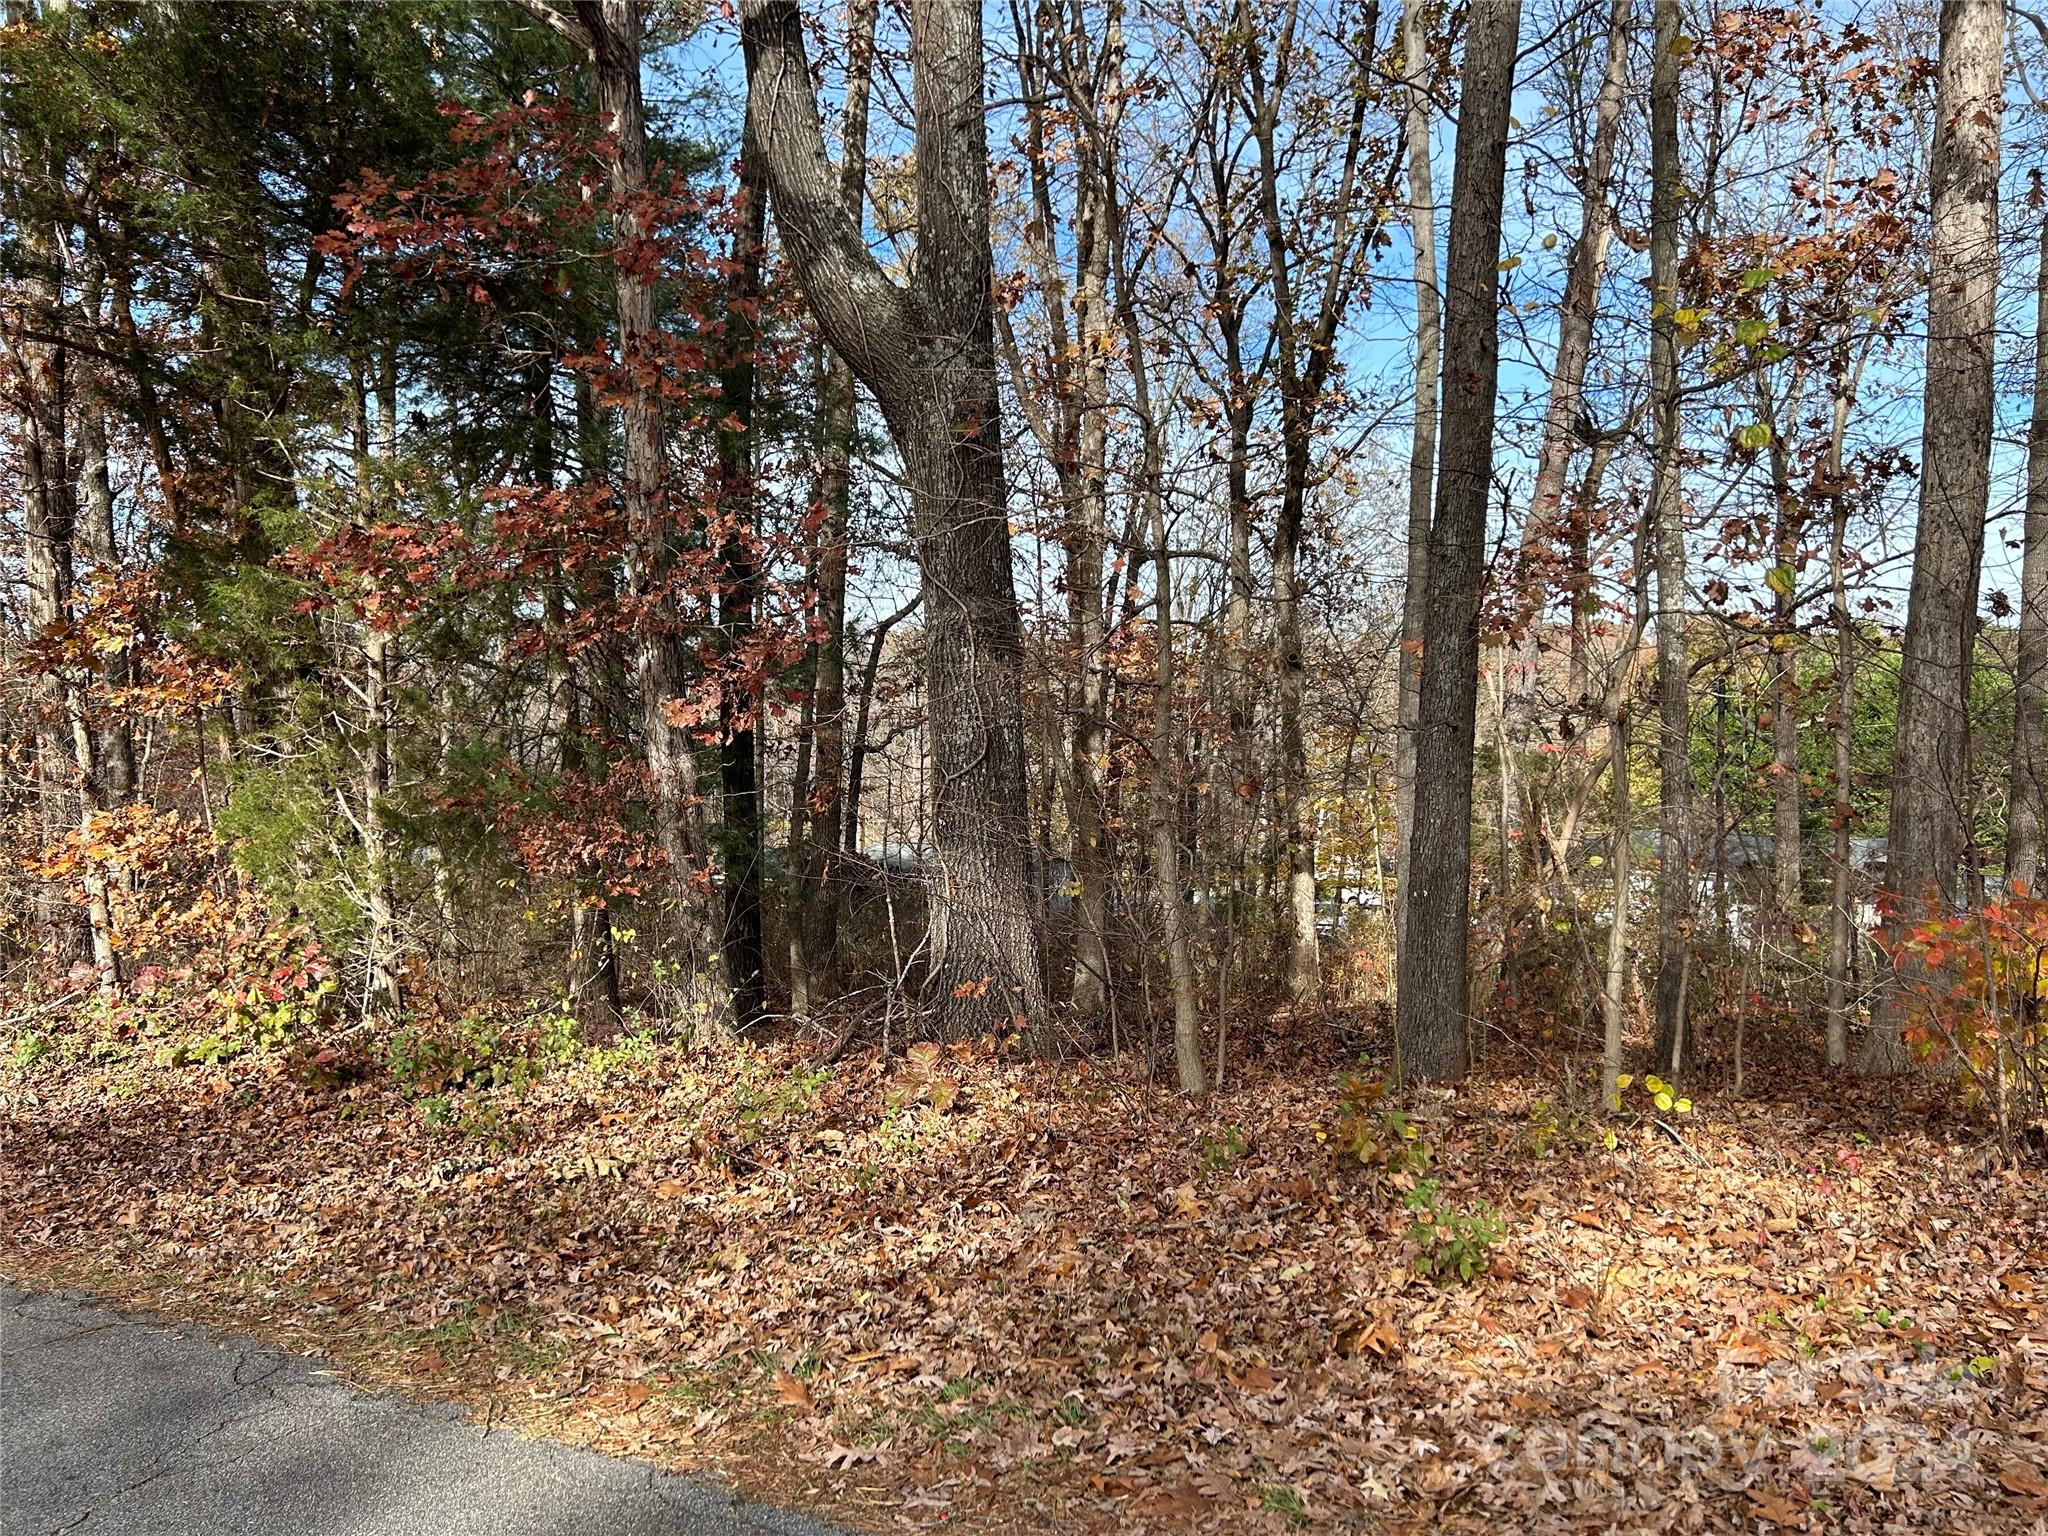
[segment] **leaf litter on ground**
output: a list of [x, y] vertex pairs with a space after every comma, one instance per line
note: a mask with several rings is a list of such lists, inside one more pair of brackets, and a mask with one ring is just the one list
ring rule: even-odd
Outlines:
[[1128, 1061], [1031, 1062], [990, 1043], [851, 1057], [827, 1071], [797, 1042], [743, 1048], [741, 1059], [661, 1048], [470, 1094], [452, 1117], [381, 1075], [318, 1087], [253, 1057], [211, 1067], [50, 1060], [0, 1081], [0, 1270], [38, 1284], [73, 1284], [330, 1356], [361, 1379], [465, 1403], [486, 1419], [729, 1478], [756, 1496], [818, 1511], [857, 1528], [1102, 1531], [2034, 1530], [2048, 1511], [2048, 1248], [2034, 1175], [1997, 1167], [1954, 1106], [1816, 1079], [1738, 1102], [1702, 1090], [1681, 1131], [1563, 1113], [1557, 1075], [1493, 1076], [1406, 1104], [1445, 1204], [1497, 1209], [1503, 1232], [1468, 1285], [1426, 1274], [1403, 1181], [1331, 1155], [1342, 1060], [1299, 1026], [1199, 1104], [1142, 1083]]

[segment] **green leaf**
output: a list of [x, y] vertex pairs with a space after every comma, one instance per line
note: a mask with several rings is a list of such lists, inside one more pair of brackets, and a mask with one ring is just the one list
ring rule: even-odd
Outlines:
[[1779, 565], [1771, 568], [1766, 574], [1766, 584], [1774, 592], [1784, 596], [1792, 596], [1795, 584], [1795, 574], [1790, 566]]
[[1745, 450], [1754, 451], [1767, 447], [1772, 442], [1772, 432], [1768, 425], [1758, 422], [1751, 422], [1738, 428], [1734, 438], [1737, 446]]
[[1743, 346], [1753, 346], [1763, 339], [1771, 329], [1771, 322], [1759, 317], [1748, 317], [1738, 321], [1734, 332], [1736, 341]]

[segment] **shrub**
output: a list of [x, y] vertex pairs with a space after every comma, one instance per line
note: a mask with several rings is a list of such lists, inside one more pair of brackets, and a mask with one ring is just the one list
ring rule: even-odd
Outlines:
[[1418, 1272], [1439, 1283], [1470, 1283], [1488, 1270], [1492, 1248], [1506, 1237], [1506, 1225], [1495, 1209], [1484, 1202], [1464, 1211], [1442, 1203], [1440, 1180], [1427, 1179], [1417, 1184], [1403, 1203], [1415, 1214], [1406, 1239], [1417, 1248], [1414, 1263]]

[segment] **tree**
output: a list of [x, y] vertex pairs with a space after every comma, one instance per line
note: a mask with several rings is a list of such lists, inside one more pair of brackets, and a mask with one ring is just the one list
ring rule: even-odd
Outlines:
[[1403, 0], [1400, 24], [1400, 52], [1407, 99], [1408, 207], [1416, 314], [1415, 390], [1409, 447], [1407, 532], [1399, 668], [1399, 709], [1396, 748], [1396, 845], [1401, 856], [1397, 869], [1396, 933], [1402, 933], [1409, 881], [1408, 842], [1413, 823], [1415, 784], [1415, 738], [1420, 696], [1421, 656], [1428, 597], [1428, 550], [1434, 486], [1441, 337], [1438, 259], [1436, 250], [1431, 107], [1425, 20], [1426, 0]]
[[[756, 410], [764, 290], [766, 191], [756, 167], [743, 159], [739, 176], [739, 211], [733, 235], [733, 278], [727, 300], [717, 435], [720, 586], [715, 606], [721, 649], [728, 671], [741, 665], [754, 630], [761, 585], [756, 498], [759, 464]], [[723, 686], [720, 690], [719, 755], [722, 813], [717, 842], [723, 894], [722, 953], [736, 1020], [743, 1029], [758, 1025], [767, 1013], [762, 899], [764, 843], [757, 731], [759, 690]]]
[[2035, 888], [2040, 880], [2042, 832], [2048, 821], [2048, 763], [2043, 763], [2044, 707], [2048, 707], [2048, 217], [2043, 217], [2037, 277], [2032, 408], [2029, 431], [2020, 614], [2014, 701], [2015, 716], [2006, 866], [2007, 880]]
[[1242, 50], [1242, 68], [1231, 71], [1258, 155], [1253, 194], [1266, 250], [1274, 383], [1279, 396], [1282, 473], [1273, 545], [1272, 591], [1279, 745], [1273, 808], [1284, 855], [1286, 987], [1297, 1008], [1313, 1002], [1321, 986], [1316, 876], [1316, 822], [1303, 721], [1306, 685], [1302, 556], [1308, 497], [1316, 476], [1313, 455], [1317, 431], [1337, 357], [1338, 334], [1375, 243], [1379, 214], [1360, 216], [1375, 183], [1363, 161], [1372, 51], [1377, 45], [1378, 4], [1369, 0], [1355, 28], [1330, 40], [1345, 53], [1342, 86], [1322, 88], [1349, 105], [1337, 148], [1334, 185], [1291, 234], [1282, 217], [1283, 188], [1291, 172], [1283, 168], [1280, 127], [1291, 81], [1310, 52], [1302, 35], [1300, 0], [1285, 2], [1270, 50], [1246, 0], [1238, 0], [1235, 41]]
[[[1017, 362], [1017, 398], [1060, 487], [1070, 650], [1074, 677], [1068, 759], [1061, 777], [1067, 809], [1076, 924], [1070, 1006], [1082, 1031], [1092, 1034], [1106, 1008], [1111, 965], [1106, 941], [1110, 860], [1105, 812], [1109, 733], [1103, 589], [1108, 532], [1110, 410], [1109, 375], [1117, 331], [1109, 296], [1111, 260], [1108, 205], [1121, 112], [1121, 60], [1107, 51], [1121, 44], [1121, 22], [1112, 14], [1103, 44], [1050, 8], [1033, 23], [1018, 9], [1019, 72], [1028, 98], [1025, 132], [1035, 235], [1029, 242], [1045, 304], [1046, 358], [1052, 400], [1039, 408]], [[1059, 225], [1052, 186], [1054, 145], [1047, 120], [1062, 103], [1078, 122], [1069, 149], [1073, 165], [1070, 280], [1061, 268]], [[1018, 353], [1008, 317], [1001, 316], [1006, 352]]]
[[[1586, 597], [1578, 553], [1583, 537], [1565, 527], [1566, 482], [1575, 451], [1591, 428], [1585, 385], [1614, 222], [1612, 199], [1613, 170], [1626, 78], [1633, 0], [1612, 0], [1606, 26], [1603, 71], [1594, 104], [1591, 146], [1579, 171], [1580, 221], [1559, 306], [1558, 336], [1523, 536], [1513, 617], [1524, 631], [1512, 693], [1511, 750], [1526, 747], [1542, 651], [1538, 632], [1554, 561], [1550, 548], [1561, 540], [1571, 549], [1566, 585], [1575, 637], [1583, 628]], [[1524, 771], [1523, 855], [1533, 900], [1563, 866], [1567, 851], [1553, 835], [1546, 802], [1547, 773], [1531, 766]], [[1502, 956], [1503, 979], [1518, 992], [1523, 964], [1544, 952], [1511, 918]], [[1568, 707], [1584, 704], [1584, 676], [1573, 676]], [[1577, 507], [1576, 526], [1583, 528], [1587, 509]], [[1503, 823], [1512, 808], [1502, 805]]]
[[1656, 990], [1657, 1058], [1675, 1075], [1684, 1057], [1692, 898], [1690, 717], [1684, 500], [1681, 478], [1682, 418], [1677, 343], [1679, 298], [1678, 259], [1680, 203], [1679, 78], [1684, 46], [1677, 0], [1655, 0], [1651, 102], [1650, 294], [1651, 298], [1650, 388], [1657, 443], [1650, 506], [1655, 528], [1657, 689], [1659, 702], [1658, 963]]
[[[658, 838], [671, 870], [672, 889], [685, 925], [696, 1007], [714, 1031], [756, 1022], [760, 1011], [758, 914], [746, 893], [756, 875], [752, 851], [742, 853], [743, 866], [723, 871], [731, 905], [712, 896], [698, 876], [714, 859], [698, 791], [695, 745], [677, 706], [684, 692], [687, 663], [669, 591], [674, 559], [657, 285], [659, 248], [644, 207], [650, 195], [647, 131], [641, 81], [643, 22], [639, 0], [577, 0], [573, 15], [541, 0], [520, 0], [526, 9], [578, 48], [593, 66], [600, 109], [611, 135], [612, 254], [618, 366], [625, 385], [623, 477], [627, 583], [636, 608], [634, 667], [645, 766], [652, 789]], [[738, 790], [742, 815], [751, 815], [759, 800], [727, 777], [727, 791]], [[726, 387], [752, 395], [750, 363]], [[735, 955], [749, 974], [734, 976]]]
[[[1932, 214], [1920, 491], [1894, 750], [1886, 883], [1894, 906], [1893, 935], [1930, 901], [1946, 905], [1960, 898], [1959, 873], [1968, 841], [1966, 788], [1970, 674], [1976, 635], [1978, 590], [1990, 489], [1996, 292], [1999, 269], [1997, 202], [2003, 114], [2004, 9], [1996, 0], [1943, 0], [1931, 182]], [[1868, 1075], [1897, 1075], [1911, 1064], [1902, 1032], [1905, 999], [1896, 981], [1880, 997], [1857, 1067]]]
[[995, 365], [981, 13], [974, 0], [917, 0], [911, 16], [916, 155], [917, 257], [908, 287], [894, 284], [876, 262], [838, 192], [827, 160], [796, 0], [744, 0], [741, 11], [749, 84], [750, 154], [759, 154], [785, 247], [821, 331], [875, 397], [902, 459], [925, 598], [935, 866], [928, 881], [932, 959], [941, 1031], [958, 1037], [1021, 1023], [1038, 1049], [1053, 1045], [1042, 974], [1042, 926], [1025, 800], [1021, 624], [1010, 564], [1009, 515]]
[[1416, 744], [1416, 789], [1406, 916], [1399, 957], [1397, 1032], [1403, 1073], [1412, 1080], [1433, 1081], [1461, 1078], [1469, 1066], [1469, 981], [1466, 952], [1470, 904], [1471, 821], [1478, 678], [1478, 622], [1492, 466], [1499, 359], [1498, 277], [1509, 116], [1520, 21], [1520, 0], [1503, 0], [1473, 10], [1465, 47], [1461, 112], [1456, 141], [1447, 267], [1442, 442], [1428, 562], [1430, 593], [1424, 629]]
[[[839, 916], [847, 882], [833, 879], [842, 846], [857, 818], [858, 785], [847, 780], [846, 699], [847, 587], [851, 532], [852, 471], [857, 425], [857, 401], [853, 375], [844, 358], [827, 347], [819, 383], [820, 497], [825, 509], [814, 558], [819, 638], [812, 653], [806, 709], [810, 730], [800, 745], [792, 818], [797, 911], [791, 924], [791, 1009], [800, 1016], [810, 1012], [813, 998], [829, 990], [837, 974]], [[878, 0], [854, 0], [849, 11], [839, 193], [849, 218], [857, 227], [862, 223], [866, 198], [868, 122]]]

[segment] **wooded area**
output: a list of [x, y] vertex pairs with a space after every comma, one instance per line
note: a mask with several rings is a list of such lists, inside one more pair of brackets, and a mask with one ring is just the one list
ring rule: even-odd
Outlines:
[[[2048, 1258], [2029, 1183], [2048, 1137], [2048, 198], [2048, 13], [2016, 0], [1008, 0], [738, 0], [397, 0], [377, 5], [7, 0], [0, 40], [0, 1119], [9, 1265], [312, 1333], [385, 1377], [478, 1397], [516, 1380], [607, 1443], [747, 1475], [853, 1519], [1245, 1529], [1323, 1521], [1665, 1525], [2038, 1518], [2048, 1341], [2029, 1295]], [[1669, 1428], [1715, 1373], [1877, 1349], [1957, 1388], [1913, 1401], [1970, 1448], [1921, 1477], [1748, 1461], [1743, 1480], [1516, 1481], [1502, 1459], [1407, 1448], [1604, 1404]], [[1561, 1307], [1599, 1344], [1572, 1390], [1539, 1391]], [[809, 1433], [827, 1445], [801, 1488], [761, 1470]], [[685, 1357], [697, 1388], [646, 1385]]]

